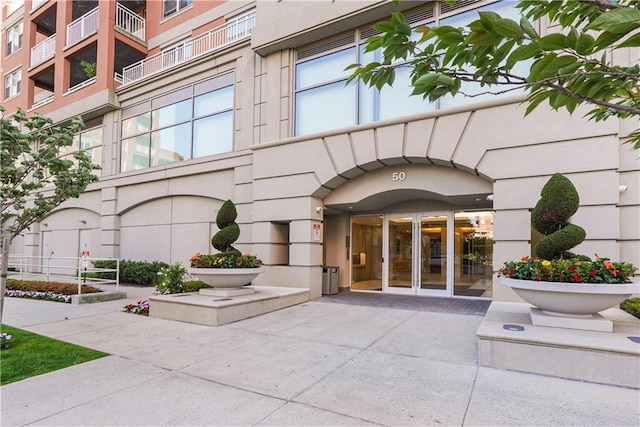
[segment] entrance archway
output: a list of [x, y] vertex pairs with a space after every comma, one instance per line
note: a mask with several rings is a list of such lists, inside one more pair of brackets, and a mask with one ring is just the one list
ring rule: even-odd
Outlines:
[[[348, 240], [346, 273], [349, 277], [350, 288], [354, 291], [391, 293], [425, 296], [491, 297], [492, 256], [493, 252], [493, 213], [491, 200], [492, 184], [484, 179], [459, 170], [432, 165], [409, 165], [402, 167], [388, 167], [367, 173], [339, 187], [324, 199], [327, 227], [331, 227], [332, 215], [348, 219]], [[327, 251], [337, 242], [326, 241]]]

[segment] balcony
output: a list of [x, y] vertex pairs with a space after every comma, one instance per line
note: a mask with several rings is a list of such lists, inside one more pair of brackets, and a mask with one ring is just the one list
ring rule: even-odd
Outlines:
[[145, 19], [141, 17], [119, 3], [116, 4], [116, 27], [133, 36], [141, 40], [145, 41]]
[[239, 40], [249, 37], [255, 25], [256, 17], [255, 12], [229, 22], [202, 35], [190, 40], [179, 46], [165, 51], [123, 68], [123, 85], [131, 84], [145, 78], [165, 71], [191, 60], [221, 49]]
[[31, 57], [30, 66], [34, 67], [40, 64], [53, 57], [55, 53], [56, 39], [56, 35], [54, 34], [40, 43], [35, 46], [31, 49]]
[[97, 32], [98, 28], [98, 6], [67, 25], [67, 39], [66, 47], [70, 46], [80, 41]]

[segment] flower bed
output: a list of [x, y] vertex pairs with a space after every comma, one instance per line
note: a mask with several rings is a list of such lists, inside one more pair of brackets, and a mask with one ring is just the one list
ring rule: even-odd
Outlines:
[[[78, 294], [78, 284], [59, 282], [33, 281], [8, 279], [5, 292], [5, 296], [14, 297], [45, 300], [57, 302], [70, 303], [72, 295]], [[81, 294], [98, 293], [103, 291], [101, 289], [88, 285], [81, 285]]]

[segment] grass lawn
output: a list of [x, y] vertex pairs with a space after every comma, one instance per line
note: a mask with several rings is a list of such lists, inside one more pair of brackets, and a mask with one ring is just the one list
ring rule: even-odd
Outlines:
[[24, 379], [103, 357], [109, 354], [67, 343], [8, 326], [3, 324], [0, 331], [12, 335], [11, 347], [0, 352], [0, 386]]

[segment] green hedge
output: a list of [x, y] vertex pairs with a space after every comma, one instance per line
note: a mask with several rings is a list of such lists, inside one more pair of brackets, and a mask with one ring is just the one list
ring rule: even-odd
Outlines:
[[[143, 261], [120, 260], [119, 282], [123, 284], [131, 284], [145, 286], [155, 286], [158, 277], [158, 273], [161, 269], [170, 266], [162, 261], [155, 261], [151, 262]], [[116, 269], [116, 261], [93, 261], [95, 268], [103, 268]], [[97, 272], [98, 277], [104, 279], [115, 280], [115, 272]]]
[[638, 318], [640, 318], [640, 298], [636, 297], [637, 298], [631, 298], [626, 300], [621, 304], [620, 308]]

